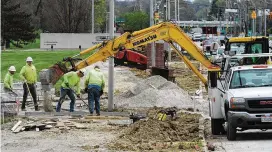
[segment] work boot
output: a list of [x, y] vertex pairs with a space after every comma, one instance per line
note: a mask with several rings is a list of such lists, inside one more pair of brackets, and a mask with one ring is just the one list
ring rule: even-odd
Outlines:
[[35, 106], [35, 111], [39, 111], [39, 110], [38, 106]]
[[96, 116], [100, 116], [100, 113], [97, 113]]

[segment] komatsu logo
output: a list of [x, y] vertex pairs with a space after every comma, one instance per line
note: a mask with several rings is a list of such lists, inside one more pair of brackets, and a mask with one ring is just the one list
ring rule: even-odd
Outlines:
[[146, 42], [157, 38], [157, 35], [152, 35], [148, 37], [140, 40], [133, 43], [133, 46], [135, 46]]

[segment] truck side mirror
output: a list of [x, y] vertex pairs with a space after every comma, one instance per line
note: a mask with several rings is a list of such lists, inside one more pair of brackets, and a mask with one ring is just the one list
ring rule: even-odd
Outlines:
[[217, 78], [218, 72], [216, 72], [210, 71], [208, 74], [208, 76], [211, 88], [213, 88], [217, 87]]

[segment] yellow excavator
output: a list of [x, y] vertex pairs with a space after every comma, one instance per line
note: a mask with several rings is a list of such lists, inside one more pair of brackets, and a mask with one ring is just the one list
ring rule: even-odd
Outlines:
[[[43, 89], [46, 90], [50, 89], [50, 85], [54, 85], [59, 79], [62, 75], [70, 71], [75, 71], [86, 67], [90, 65], [99, 61], [105, 61], [109, 57], [113, 57], [119, 51], [126, 49], [130, 49], [138, 47], [153, 42], [160, 40], [163, 40], [168, 43], [189, 68], [198, 76], [203, 83], [207, 86], [207, 80], [182, 52], [182, 51], [174, 46], [178, 45], [195, 59], [201, 63], [202, 65], [206, 67], [208, 71], [220, 71], [222, 67], [220, 67], [212, 62], [207, 58], [199, 47], [184, 33], [180, 27], [172, 23], [168, 22], [164, 22], [159, 24], [158, 24], [142, 30], [136, 31], [132, 33], [127, 32], [118, 37], [111, 40], [105, 41], [101, 43], [87, 49], [72, 57], [68, 57], [63, 59], [63, 61], [57, 63], [48, 69], [45, 69], [40, 72], [40, 80], [42, 84]], [[229, 40], [227, 47], [227, 49], [230, 49], [234, 43], [239, 43], [246, 42], [243, 38], [234, 39]], [[82, 60], [80, 57], [89, 53], [92, 55]], [[251, 40], [247, 40], [247, 43], [251, 43], [250, 41], [260, 40], [251, 38]]]
[[[70, 71], [75, 71], [86, 67], [90, 65], [99, 61], [103, 61], [110, 57], [115, 55], [119, 51], [123, 49], [130, 49], [160, 40], [164, 40], [165, 42], [169, 43], [174, 50], [184, 62], [200, 79], [207, 86], [207, 80], [199, 71], [190, 61], [187, 57], [182, 54], [182, 51], [175, 47], [175, 44], [179, 45], [182, 49], [187, 51], [192, 57], [198, 61], [208, 69], [208, 71], [220, 71], [220, 67], [210, 62], [208, 58], [206, 58], [201, 49], [197, 47], [194, 43], [178, 26], [174, 24], [169, 22], [164, 22], [166, 23], [161, 23], [142, 30], [131, 33], [127, 32], [120, 36], [114, 39], [103, 42], [81, 52], [73, 57], [64, 58], [62, 62], [58, 62], [53, 66], [48, 69], [45, 69], [40, 72], [40, 80], [42, 84], [44, 89], [48, 88], [48, 84], [55, 84], [60, 77], [64, 74]], [[81, 60], [79, 57], [95, 50], [98, 50], [85, 59]]]

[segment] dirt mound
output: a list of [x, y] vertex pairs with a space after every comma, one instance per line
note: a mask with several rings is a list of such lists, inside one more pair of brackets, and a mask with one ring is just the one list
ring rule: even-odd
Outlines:
[[[199, 115], [193, 114], [186, 114], [182, 113], [178, 114], [178, 119], [174, 120], [161, 121], [153, 119], [152, 118], [154, 110], [152, 115], [149, 114], [150, 118], [147, 120], [142, 120], [137, 122], [133, 124], [128, 128], [127, 127], [124, 131], [115, 142], [110, 144], [109, 147], [115, 150], [152, 150], [161, 149], [163, 144], [165, 149], [174, 148], [173, 142], [199, 142], [201, 138], [199, 136]], [[166, 143], [171, 143], [173, 144], [166, 145]]]

